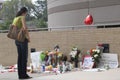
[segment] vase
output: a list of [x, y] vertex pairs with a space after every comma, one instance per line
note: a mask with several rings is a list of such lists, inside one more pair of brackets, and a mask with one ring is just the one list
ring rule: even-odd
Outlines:
[[94, 61], [93, 68], [97, 68], [97, 65]]

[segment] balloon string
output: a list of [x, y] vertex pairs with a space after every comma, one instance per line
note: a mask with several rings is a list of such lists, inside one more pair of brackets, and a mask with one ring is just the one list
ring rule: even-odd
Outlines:
[[88, 1], [88, 15], [90, 11], [89, 8], [90, 10], [90, 4], [89, 0]]

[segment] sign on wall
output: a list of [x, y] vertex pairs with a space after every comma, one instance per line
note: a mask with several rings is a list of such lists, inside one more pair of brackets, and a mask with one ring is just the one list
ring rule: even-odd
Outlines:
[[100, 61], [99, 67], [102, 68], [106, 66], [104, 65], [108, 65], [110, 69], [111, 68], [117, 68], [119, 64], [118, 61], [118, 55], [114, 53], [104, 53], [100, 56], [102, 57]]

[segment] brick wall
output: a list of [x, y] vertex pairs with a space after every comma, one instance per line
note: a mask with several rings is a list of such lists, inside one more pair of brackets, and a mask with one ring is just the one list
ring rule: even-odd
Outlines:
[[[31, 48], [36, 48], [37, 51], [46, 50], [52, 50], [56, 44], [59, 44], [60, 46], [60, 50], [65, 54], [69, 54], [70, 51], [73, 46], [77, 46], [78, 48], [82, 50], [83, 53], [85, 53], [88, 49], [95, 48], [96, 44], [99, 43], [109, 43], [110, 45], [110, 52], [113, 53], [117, 53], [119, 56], [120, 57], [120, 28], [108, 28], [104, 29], [83, 29], [68, 31], [44, 31], [34, 32], [30, 32], [31, 39], [31, 43], [29, 43], [29, 54]], [[0, 64], [7, 65], [11, 65], [16, 63], [17, 55], [16, 47], [15, 46], [14, 41], [9, 39], [6, 37], [6, 33], [0, 33]], [[30, 63], [30, 59], [29, 57], [29, 61]], [[120, 63], [120, 58], [119, 60]]]

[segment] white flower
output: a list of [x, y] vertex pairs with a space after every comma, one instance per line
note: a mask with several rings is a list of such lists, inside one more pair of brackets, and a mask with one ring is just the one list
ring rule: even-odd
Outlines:
[[95, 52], [96, 49], [91, 50], [94, 52]]
[[98, 57], [98, 54], [95, 54], [94, 56], [95, 58]]
[[75, 47], [71, 50], [76, 51], [77, 51], [77, 48]]
[[98, 49], [94, 49], [91, 51], [95, 52], [100, 53], [100, 50]]
[[70, 54], [72, 57], [76, 57], [75, 56], [77, 52], [78, 51], [71, 51]]
[[100, 50], [98, 49], [95, 50], [97, 51], [95, 52], [100, 53]]

